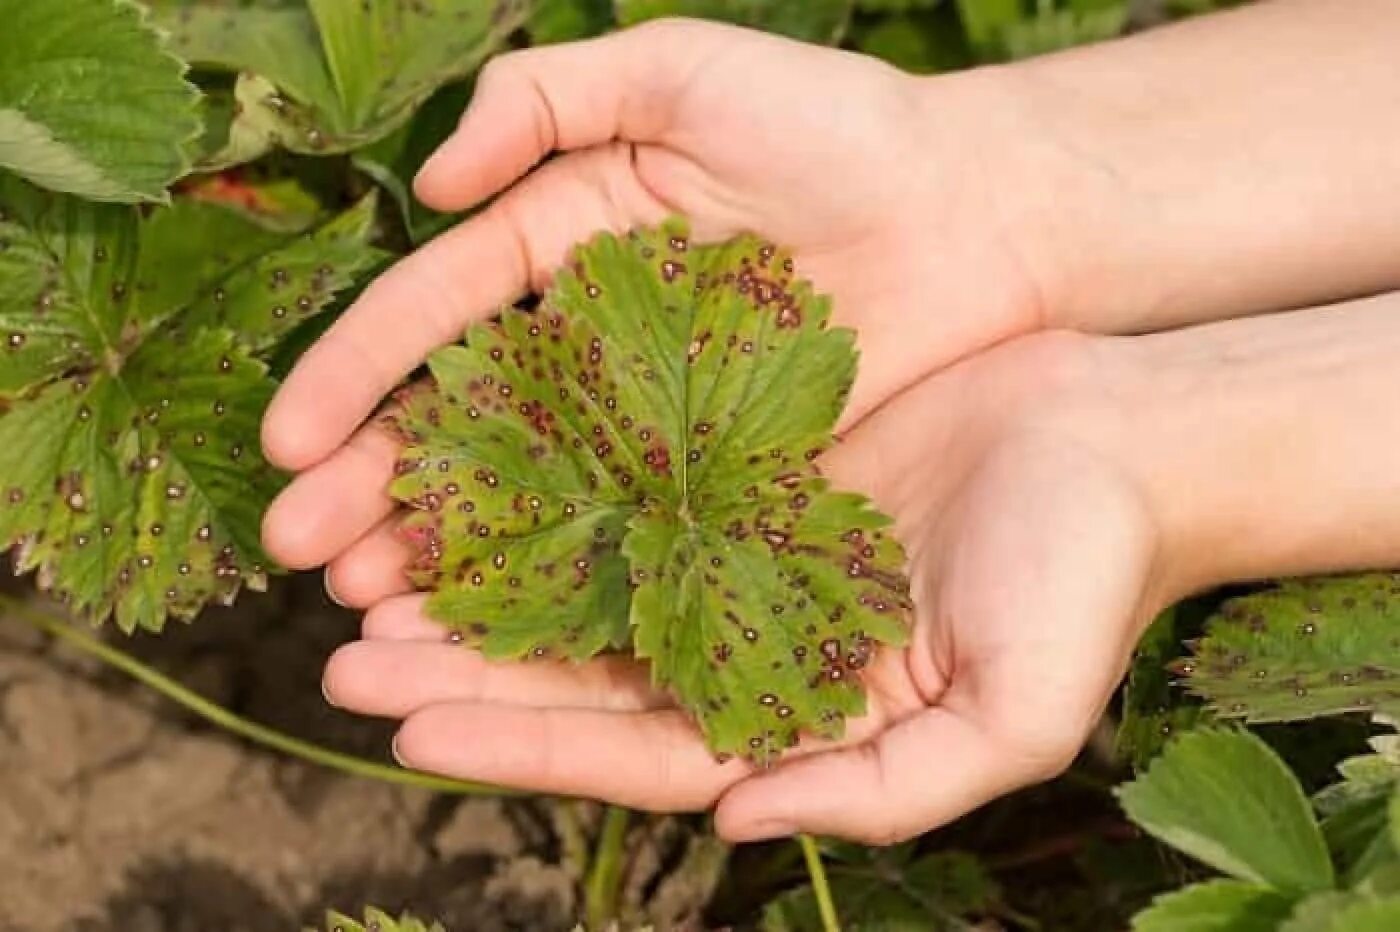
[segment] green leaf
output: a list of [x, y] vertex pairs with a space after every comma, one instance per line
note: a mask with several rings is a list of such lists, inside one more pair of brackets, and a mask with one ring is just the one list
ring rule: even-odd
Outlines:
[[806, 730], [834, 737], [865, 704], [857, 675], [878, 643], [902, 643], [909, 604], [901, 550], [864, 497], [831, 491], [812, 463], [824, 447], [853, 378], [856, 360], [851, 332], [827, 328], [830, 303], [793, 276], [790, 258], [751, 236], [717, 247], [694, 247], [675, 221], [662, 229], [597, 239], [580, 249], [533, 314], [506, 310], [497, 324], [472, 329], [464, 346], [445, 349], [429, 360], [436, 387], [405, 394], [399, 426], [409, 443], [393, 493], [416, 509], [404, 528], [422, 551], [413, 577], [421, 587], [438, 588], [427, 609], [493, 657], [560, 655], [576, 659], [629, 645], [694, 713], [714, 750], [770, 760]]
[[377, 142], [355, 152], [353, 156], [354, 165], [381, 185], [398, 206], [411, 244], [422, 244], [454, 223], [461, 215], [439, 213], [422, 205], [413, 194], [412, 181], [422, 164], [455, 130], [470, 96], [470, 85], [462, 82], [444, 87], [423, 105], [409, 122]]
[[1205, 638], [1197, 645], [1193, 656], [1174, 665], [1191, 692], [1204, 698], [1215, 713], [1252, 722], [1289, 721], [1348, 712], [1380, 712], [1392, 716], [1400, 714], [1400, 643], [1393, 635], [1400, 622], [1400, 579], [1389, 573], [1373, 573], [1350, 576], [1285, 581], [1282, 585], [1226, 602], [1221, 613], [1210, 621]]
[[5, 23], [5, 51], [0, 73], [0, 165], [42, 186], [106, 202], [164, 201], [166, 187], [188, 169], [187, 147], [199, 133], [195, 88], [183, 79], [184, 66], [164, 49], [157, 33], [145, 23], [142, 8], [125, 0], [69, 0], [37, 3], [32, 0], [0, 0], [0, 22]]
[[1299, 902], [1283, 923], [1277, 927], [1278, 932], [1329, 932], [1336, 916], [1358, 902], [1365, 902], [1365, 898], [1355, 893], [1339, 891], [1325, 891], [1310, 895]]
[[576, 40], [603, 34], [615, 25], [612, 0], [538, 0], [534, 11], [525, 26], [531, 45], [541, 45]]
[[[960, 852], [936, 852], [909, 864], [891, 863], [874, 850], [861, 862], [832, 865], [830, 881], [832, 896], [839, 909], [844, 928], [869, 932], [949, 932], [969, 928], [968, 917], [985, 914], [995, 906], [1000, 895], [996, 883], [976, 856]], [[814, 894], [808, 885], [784, 893], [765, 907], [762, 924], [763, 932], [822, 932], [823, 927]]]
[[1030, 18], [1003, 29], [997, 39], [1003, 56], [1012, 61], [1112, 38], [1122, 34], [1127, 25], [1128, 15], [1126, 4], [1117, 1], [1106, 8], [1081, 10], [1071, 9], [1054, 10], [1042, 9]]
[[1400, 927], [1400, 898], [1388, 898], [1388, 899], [1356, 903], [1337, 913], [1327, 928], [1327, 932], [1393, 932]]
[[682, 16], [716, 20], [733, 23], [808, 41], [835, 45], [844, 37], [855, 0], [615, 0], [617, 19], [624, 26], [662, 17]]
[[331, 910], [327, 915], [325, 927], [326, 932], [447, 932], [442, 925], [435, 922], [429, 923], [419, 919], [408, 913], [396, 918], [381, 910], [371, 907], [366, 909], [362, 921]]
[[1142, 776], [1116, 790], [1119, 800], [1132, 820], [1161, 840], [1227, 874], [1289, 893], [1300, 893], [1331, 888], [1335, 879], [1323, 837], [1300, 785], [1283, 761], [1257, 737], [1245, 731], [1205, 729], [1179, 736]]
[[1133, 932], [1275, 932], [1281, 922], [1288, 917], [1293, 906], [1291, 898], [1269, 888], [1233, 880], [1212, 880], [1160, 896], [1147, 909], [1135, 915], [1132, 925]]
[[268, 564], [257, 539], [262, 509], [281, 483], [261, 457], [257, 424], [274, 387], [261, 357], [293, 322], [310, 317], [374, 255], [365, 245], [373, 205], [368, 202], [310, 235], [291, 237], [272, 233], [221, 207], [183, 201], [142, 218], [132, 209], [79, 202], [0, 176], [0, 372], [0, 545], [16, 547], [16, 571], [37, 570], [41, 587], [51, 588], [78, 613], [98, 621], [113, 613], [122, 629], [160, 629], [168, 615], [191, 618], [211, 599], [230, 600], [243, 585], [262, 586]]
[[860, 23], [853, 29], [852, 40], [855, 47], [862, 52], [879, 57], [903, 69], [916, 73], [939, 73], [967, 67], [973, 63], [973, 55], [956, 14], [950, 4], [930, 10], [891, 15]]
[[1115, 743], [1118, 754], [1132, 763], [1134, 769], [1141, 769], [1162, 750], [1171, 736], [1194, 728], [1203, 717], [1202, 708], [1191, 699], [1183, 699], [1180, 691], [1173, 688], [1168, 671], [1168, 661], [1178, 655], [1185, 631], [1191, 630], [1200, 610], [1196, 603], [1188, 602], [1166, 609], [1152, 624], [1139, 642], [1123, 691], [1122, 716]]
[[379, 140], [403, 124], [437, 89], [470, 74], [524, 22], [532, 4], [527, 0], [487, 3], [476, 0], [366, 0], [349, 4], [343, 0], [313, 0], [303, 7], [235, 7], [209, 0], [162, 8], [159, 14], [181, 56], [203, 68], [240, 73], [234, 89], [235, 106], [226, 109], [233, 123], [215, 138], [227, 138], [224, 149], [207, 157], [209, 165], [221, 166], [251, 159], [276, 144], [305, 155], [346, 152]]

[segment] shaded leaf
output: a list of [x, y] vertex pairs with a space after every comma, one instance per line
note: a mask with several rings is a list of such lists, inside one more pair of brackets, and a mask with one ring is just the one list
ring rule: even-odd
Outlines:
[[[874, 856], [863, 864], [834, 865], [830, 870], [830, 889], [845, 928], [867, 932], [947, 932], [968, 928], [967, 918], [984, 914], [992, 909], [1000, 896], [997, 885], [977, 857], [961, 852], [937, 852], [905, 865], [882, 864], [877, 851]], [[765, 907], [762, 926], [765, 932], [821, 932], [823, 927], [812, 887], [804, 886], [779, 896]]]
[[855, 372], [852, 334], [826, 327], [830, 304], [793, 276], [790, 258], [750, 236], [716, 247], [693, 247], [681, 225], [621, 237], [603, 236], [580, 248], [533, 313], [505, 311], [498, 324], [473, 328], [464, 345], [445, 349], [429, 360], [436, 387], [406, 393], [398, 425], [409, 443], [392, 492], [415, 509], [404, 530], [421, 551], [412, 576], [421, 587], [436, 588], [427, 610], [495, 658], [554, 655], [577, 659], [629, 645], [694, 713], [714, 750], [769, 760], [806, 730], [834, 736], [864, 706], [858, 675], [878, 643], [901, 643], [909, 604], [901, 548], [884, 530], [887, 523], [861, 496], [831, 491], [812, 463], [826, 444]]
[[723, 21], [776, 33], [807, 41], [836, 45], [845, 33], [855, 0], [615, 0], [617, 19], [624, 26], [662, 17], [682, 16]]
[[542, 45], [575, 40], [602, 34], [615, 25], [612, 0], [538, 0], [525, 28], [532, 45]]
[[861, 52], [878, 57], [900, 68], [916, 73], [936, 73], [965, 68], [974, 62], [961, 27], [950, 5], [933, 10], [887, 16], [853, 30], [853, 44]]
[[413, 178], [426, 159], [452, 134], [470, 97], [471, 88], [468, 83], [460, 82], [445, 87], [428, 100], [415, 114], [412, 119], [384, 138], [355, 152], [353, 156], [354, 165], [381, 185], [398, 206], [410, 241], [414, 245], [422, 244], [455, 222], [460, 215], [440, 213], [422, 205], [413, 194], [412, 186]]
[[261, 457], [257, 425], [274, 386], [260, 357], [293, 322], [309, 317], [374, 255], [366, 246], [372, 205], [366, 203], [308, 236], [277, 235], [217, 206], [183, 201], [139, 219], [136, 211], [47, 194], [15, 179], [0, 180], [0, 315], [0, 544], [16, 546], [16, 571], [38, 570], [40, 586], [53, 589], [79, 613], [97, 621], [113, 613], [122, 629], [160, 629], [168, 615], [191, 618], [211, 599], [230, 600], [242, 585], [262, 586], [267, 565], [257, 540], [261, 511], [281, 482]]
[[1118, 798], [1131, 819], [1162, 841], [1235, 878], [1295, 893], [1326, 889], [1333, 885], [1333, 869], [1321, 832], [1302, 789], [1283, 761], [1257, 737], [1245, 731], [1202, 729], [1178, 737], [1143, 775], [1117, 789]]
[[0, 70], [0, 165], [42, 186], [96, 200], [126, 202], [165, 200], [165, 188], [188, 168], [187, 150], [199, 132], [196, 89], [183, 79], [184, 65], [165, 51], [157, 33], [146, 24], [141, 8], [126, 0], [66, 0], [62, 3], [0, 0], [0, 22], [5, 23], [4, 60]]
[[1191, 692], [1202, 697], [1216, 714], [1252, 722], [1289, 721], [1347, 712], [1400, 713], [1400, 641], [1394, 633], [1400, 629], [1400, 579], [1384, 572], [1293, 581], [1227, 602], [1220, 613], [1209, 622], [1206, 637], [1197, 645], [1193, 656], [1174, 665]]
[[1289, 916], [1294, 903], [1292, 898], [1265, 887], [1233, 880], [1213, 880], [1160, 896], [1145, 910], [1135, 916], [1132, 925], [1133, 932], [1275, 932], [1281, 922]]
[[1203, 711], [1197, 702], [1174, 687], [1168, 669], [1169, 662], [1178, 656], [1183, 640], [1200, 627], [1202, 609], [1199, 601], [1190, 601], [1167, 609], [1149, 627], [1137, 646], [1133, 662], [1123, 688], [1122, 715], [1115, 741], [1117, 753], [1131, 763], [1135, 769], [1141, 769], [1160, 752], [1172, 736], [1195, 727], [1203, 718]]
[[276, 145], [305, 154], [343, 153], [379, 140], [403, 124], [435, 90], [474, 71], [525, 19], [531, 5], [529, 0], [423, 0], [413, 3], [385, 0], [348, 3], [337, 0], [313, 0], [303, 7], [232, 7], [210, 0], [163, 8], [159, 14], [181, 56], [203, 68], [238, 72], [224, 150], [208, 156], [208, 165], [221, 166], [248, 160]]

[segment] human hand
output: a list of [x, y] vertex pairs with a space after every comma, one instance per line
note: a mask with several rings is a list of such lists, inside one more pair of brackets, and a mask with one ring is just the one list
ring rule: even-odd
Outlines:
[[[940, 77], [938, 88], [867, 58], [710, 23], [675, 21], [650, 24], [594, 41], [507, 54], [485, 68], [460, 130], [425, 167], [416, 186], [421, 199], [441, 209], [466, 208], [523, 179], [481, 213], [434, 241], [381, 277], [295, 368], [267, 414], [263, 444], [274, 463], [305, 472], [272, 508], [265, 525], [269, 553], [290, 567], [313, 567], [341, 553], [390, 512], [388, 497], [363, 494], [365, 453], [383, 448], [372, 427], [337, 449], [390, 388], [434, 348], [458, 338], [468, 324], [548, 279], [572, 246], [600, 229], [620, 231], [679, 212], [690, 219], [700, 240], [754, 231], [790, 249], [802, 274], [835, 299], [836, 322], [858, 330], [863, 364], [842, 424], [848, 425], [934, 367], [1039, 324], [1043, 295], [1005, 211], [1017, 198], [1017, 175], [998, 170], [997, 153], [1008, 151], [979, 75]], [[345, 603], [364, 607], [366, 587], [338, 564], [331, 570], [332, 588]], [[554, 149], [566, 152], [531, 170]]]
[[[869, 713], [851, 723], [839, 749], [805, 740], [797, 758], [756, 776], [743, 761], [715, 762], [687, 714], [649, 683], [646, 666], [613, 656], [581, 664], [488, 662], [421, 615], [423, 595], [404, 595], [395, 580], [403, 557], [389, 553], [352, 555], [348, 573], [378, 582], [361, 641], [341, 649], [330, 661], [324, 684], [331, 701], [350, 710], [405, 719], [396, 751], [406, 765], [514, 787], [601, 798], [643, 809], [693, 809], [718, 804], [718, 828], [729, 839], [744, 840], [805, 830], [875, 841], [894, 841], [950, 819], [996, 795], [1058, 771], [1070, 762], [1116, 684], [1140, 628], [1166, 596], [1152, 569], [1158, 539], [1137, 477], [1119, 460], [1121, 426], [1106, 386], [1123, 381], [1105, 341], [1048, 332], [1012, 342], [934, 376], [858, 425], [819, 463], [835, 484], [865, 491], [896, 518], [896, 532], [908, 548], [917, 614], [909, 647], [881, 650], [864, 674]], [[377, 466], [386, 481], [395, 457], [390, 454]]]

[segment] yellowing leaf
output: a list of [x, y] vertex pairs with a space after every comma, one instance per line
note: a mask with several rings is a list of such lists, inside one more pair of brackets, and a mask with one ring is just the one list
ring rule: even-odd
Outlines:
[[833, 491], [815, 467], [854, 376], [856, 357], [850, 332], [828, 328], [829, 304], [794, 276], [790, 258], [750, 236], [713, 248], [692, 245], [682, 224], [596, 241], [580, 248], [533, 313], [511, 311], [430, 359], [435, 387], [408, 392], [398, 424], [409, 445], [392, 492], [415, 509], [404, 528], [421, 552], [413, 574], [418, 585], [437, 589], [427, 608], [494, 658], [557, 655], [581, 660], [605, 649], [631, 647], [695, 714], [713, 749], [767, 761], [808, 731], [833, 736], [864, 707], [858, 675], [879, 643], [901, 643], [909, 604], [901, 549], [885, 530], [888, 522], [861, 496]]

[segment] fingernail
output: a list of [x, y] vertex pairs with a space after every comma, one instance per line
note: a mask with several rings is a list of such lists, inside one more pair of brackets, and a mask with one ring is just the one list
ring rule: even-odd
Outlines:
[[333, 708], [339, 708], [338, 704], [332, 697], [326, 683], [325, 679], [323, 678], [320, 684], [321, 692], [326, 703]]
[[326, 570], [323, 574], [323, 588], [328, 598], [335, 604], [343, 608], [349, 607], [337, 594], [333, 586], [330, 570]]
[[402, 767], [412, 767], [406, 761], [400, 752], [399, 741], [399, 736], [396, 734], [391, 741], [391, 755]]

